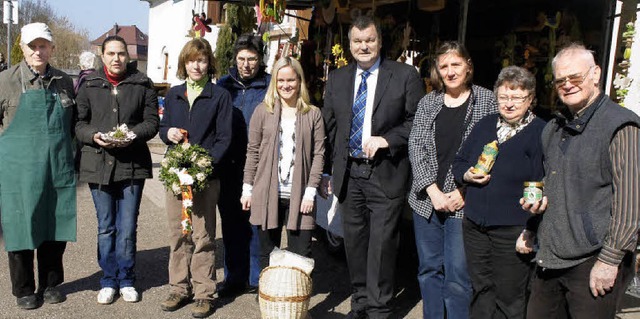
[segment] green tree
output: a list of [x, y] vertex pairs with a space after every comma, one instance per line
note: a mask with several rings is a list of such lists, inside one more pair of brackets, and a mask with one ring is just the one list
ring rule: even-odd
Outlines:
[[219, 77], [228, 73], [228, 69], [233, 65], [233, 48], [236, 40], [239, 34], [250, 33], [256, 28], [256, 17], [255, 10], [251, 7], [227, 3], [225, 6], [227, 23], [221, 27], [216, 44], [214, 55], [216, 59], [216, 67]]
[[14, 43], [11, 50], [11, 65], [13, 65], [17, 64], [23, 59], [23, 55], [22, 51], [20, 47], [20, 34], [18, 34], [15, 39]]

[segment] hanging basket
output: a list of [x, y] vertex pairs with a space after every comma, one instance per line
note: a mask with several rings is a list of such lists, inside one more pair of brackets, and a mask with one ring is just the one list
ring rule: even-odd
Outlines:
[[446, 0], [417, 0], [417, 8], [424, 11], [428, 11], [428, 12], [441, 10], [445, 8], [445, 6]]
[[312, 290], [312, 280], [305, 272], [298, 268], [281, 266], [271, 266], [266, 268], [261, 272], [259, 282], [259, 301], [261, 316], [262, 319], [308, 319], [308, 311], [310, 298]]

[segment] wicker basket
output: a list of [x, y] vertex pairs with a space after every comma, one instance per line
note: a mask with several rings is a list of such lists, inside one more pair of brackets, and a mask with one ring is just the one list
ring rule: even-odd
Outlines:
[[266, 268], [261, 272], [259, 282], [259, 302], [262, 319], [308, 319], [307, 315], [312, 288], [312, 281], [309, 275], [298, 268], [281, 266], [272, 266]]

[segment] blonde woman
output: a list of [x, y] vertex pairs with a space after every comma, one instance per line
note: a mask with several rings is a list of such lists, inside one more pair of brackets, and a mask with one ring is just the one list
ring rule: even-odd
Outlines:
[[288, 250], [303, 256], [311, 257], [311, 233], [315, 226], [315, 203], [316, 189], [320, 183], [324, 159], [324, 142], [325, 134], [323, 121], [319, 109], [309, 103], [309, 95], [305, 83], [302, 67], [298, 61], [290, 57], [285, 57], [278, 60], [274, 66], [271, 79], [264, 102], [257, 107], [250, 121], [247, 158], [244, 170], [244, 181], [241, 201], [243, 210], [251, 210], [250, 222], [259, 227], [260, 255], [260, 265], [263, 270], [268, 264], [269, 253], [281, 243], [281, 232], [283, 225], [287, 230]]

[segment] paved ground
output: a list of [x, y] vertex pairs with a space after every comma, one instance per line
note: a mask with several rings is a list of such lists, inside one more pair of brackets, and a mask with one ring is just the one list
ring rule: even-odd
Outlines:
[[[15, 308], [15, 299], [11, 294], [10, 284], [5, 251], [0, 252], [0, 318], [177, 318], [191, 318], [189, 306], [172, 313], [162, 312], [159, 305], [168, 293], [167, 280], [168, 249], [166, 239], [166, 228], [164, 205], [164, 194], [161, 184], [155, 179], [146, 183], [139, 220], [137, 266], [138, 281], [136, 285], [142, 295], [142, 301], [132, 305], [117, 299], [112, 305], [103, 306], [96, 303], [96, 295], [99, 288], [100, 271], [96, 259], [96, 224], [95, 213], [87, 185], [78, 185], [78, 239], [76, 243], [70, 243], [65, 254], [65, 283], [59, 288], [69, 297], [66, 302], [56, 305], [45, 305], [38, 309], [30, 311], [23, 311]], [[349, 290], [347, 269], [343, 259], [328, 255], [321, 242], [313, 241], [313, 254], [316, 261], [316, 268], [313, 274], [314, 290], [310, 305], [310, 314], [315, 319], [342, 319], [349, 310]], [[415, 278], [415, 258], [407, 257], [399, 261], [397, 301], [395, 318], [421, 318], [421, 304]], [[244, 319], [260, 318], [259, 307], [255, 300], [255, 295], [244, 295], [234, 300], [219, 300], [217, 304], [218, 308], [211, 318], [223, 318]], [[640, 300], [627, 296], [624, 313], [619, 317], [625, 319], [640, 318]], [[222, 279], [222, 265], [218, 257], [217, 276]], [[156, 171], [161, 158], [160, 154], [153, 154]], [[217, 244], [221, 247], [220, 231], [218, 230]]]

